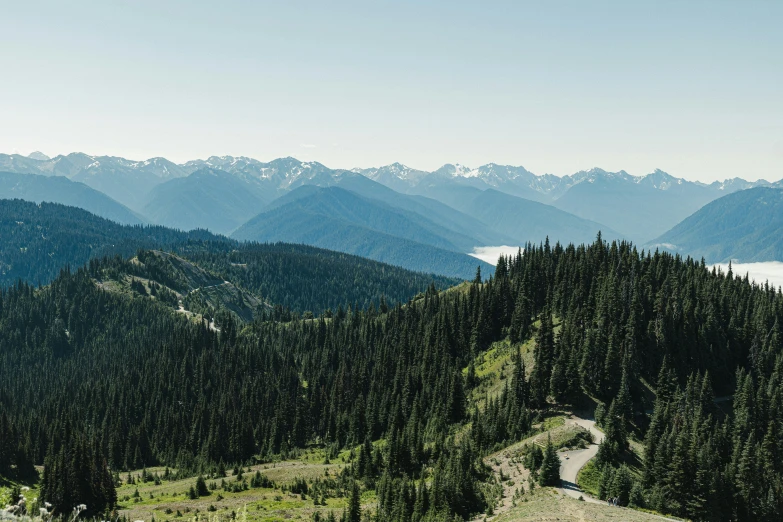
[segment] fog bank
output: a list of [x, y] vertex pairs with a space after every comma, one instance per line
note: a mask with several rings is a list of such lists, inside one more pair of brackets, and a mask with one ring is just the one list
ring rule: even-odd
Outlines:
[[[767, 262], [745, 263], [732, 263], [732, 270], [735, 275], [743, 276], [748, 275], [750, 280], [754, 281], [758, 284], [763, 284], [767, 281], [777, 288], [783, 286], [783, 262], [777, 261], [771, 261]], [[724, 274], [728, 269], [728, 264], [720, 263], [711, 266], [720, 267]]]
[[474, 247], [473, 252], [469, 252], [468, 254], [481, 260], [496, 266], [499, 256], [502, 254], [506, 256], [512, 255], [516, 255], [521, 247], [517, 246], [512, 246], [502, 245], [500, 246], [494, 246]]

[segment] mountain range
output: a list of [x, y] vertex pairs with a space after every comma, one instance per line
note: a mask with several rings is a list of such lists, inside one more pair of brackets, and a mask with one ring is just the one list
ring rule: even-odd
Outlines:
[[485, 273], [491, 266], [463, 253], [473, 241], [438, 225], [417, 214], [397, 209], [377, 200], [373, 201], [338, 187], [325, 188], [307, 186], [296, 189], [272, 204], [267, 210], [247, 222], [232, 235], [235, 239], [265, 242], [283, 241], [307, 244], [357, 255], [418, 271], [467, 278], [480, 265]]
[[432, 197], [455, 185], [465, 186], [484, 191], [491, 189], [522, 198], [548, 204], [585, 219], [604, 224], [627, 238], [641, 243], [651, 240], [672, 227], [707, 203], [732, 192], [758, 186], [783, 187], [780, 181], [773, 183], [762, 180], [751, 182], [738, 178], [707, 184], [685, 180], [658, 170], [644, 176], [633, 176], [624, 171], [611, 172], [595, 168], [560, 177], [551, 174], [537, 175], [522, 167], [489, 164], [473, 169], [460, 165], [446, 165], [433, 172], [419, 171], [397, 163], [384, 167], [369, 169], [354, 169], [358, 173], [405, 193], [425, 194]]
[[230, 233], [258, 213], [258, 209], [267, 201], [262, 190], [258, 187], [222, 170], [206, 167], [198, 170], [186, 177], [173, 178], [154, 187], [149, 194], [142, 210], [143, 214], [152, 222], [184, 230], [195, 228], [205, 228], [221, 234]]
[[[80, 207], [117, 222], [158, 224], [183, 230], [204, 229], [242, 239], [261, 241], [295, 241], [364, 256], [417, 270], [431, 271], [436, 263], [425, 261], [450, 259], [443, 275], [465, 277], [470, 259], [464, 255], [476, 247], [544, 242], [583, 243], [591, 241], [600, 230], [606, 239], [627, 239], [643, 245], [649, 243], [707, 204], [725, 195], [755, 187], [783, 187], [782, 182], [748, 181], [738, 178], [707, 184], [680, 179], [659, 170], [645, 176], [633, 176], [624, 171], [611, 172], [596, 168], [565, 176], [537, 175], [522, 167], [489, 164], [474, 168], [452, 163], [433, 171], [415, 170], [399, 163], [371, 169], [331, 169], [317, 162], [304, 162], [288, 157], [265, 162], [246, 157], [218, 156], [178, 164], [161, 157], [138, 162], [122, 158], [74, 153], [51, 158], [37, 151], [29, 156], [0, 154], [0, 191], [0, 197], [59, 202]], [[314, 187], [341, 189], [320, 191]]]

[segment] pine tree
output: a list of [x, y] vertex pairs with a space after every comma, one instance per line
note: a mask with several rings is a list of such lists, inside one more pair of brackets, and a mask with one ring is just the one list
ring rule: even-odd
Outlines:
[[529, 301], [523, 289], [518, 292], [513, 312], [509, 332], [511, 342], [518, 343], [526, 339], [529, 334], [531, 311], [529, 305]]
[[538, 407], [544, 407], [546, 403], [546, 398], [550, 388], [550, 384], [554, 354], [553, 329], [550, 312], [545, 309], [541, 315], [541, 324], [536, 336], [536, 344], [534, 354], [535, 363], [533, 367], [533, 371], [530, 382], [531, 392], [531, 398]]
[[345, 518], [343, 519], [347, 522], [361, 522], [361, 500], [360, 491], [357, 483], [353, 482], [351, 490], [351, 493]]
[[554, 447], [551, 441], [551, 436], [548, 436], [547, 443], [544, 451], [539, 478], [540, 485], [545, 486], [550, 486], [554, 487], [560, 485], [560, 460]]
[[627, 365], [624, 364], [618, 394], [614, 400], [615, 408], [614, 414], [618, 416], [625, 423], [630, 422], [633, 417], [633, 404], [630, 392], [630, 386], [628, 380], [628, 372]]
[[449, 422], [454, 423], [459, 422], [465, 417], [466, 399], [461, 374], [458, 373], [452, 376], [447, 405], [447, 410]]
[[[210, 494], [205, 480], [203, 476], [199, 475], [196, 482], [195, 487], [195, 491], [197, 496], [207, 496]], [[237, 477], [240, 478], [242, 477]]]

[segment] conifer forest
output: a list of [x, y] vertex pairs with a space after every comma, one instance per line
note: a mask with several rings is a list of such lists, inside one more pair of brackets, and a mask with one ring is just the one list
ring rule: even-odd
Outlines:
[[[783, 299], [778, 291], [670, 254], [639, 251], [630, 243], [604, 242], [600, 237], [588, 246], [529, 244], [515, 256], [500, 257], [494, 274], [448, 288], [432, 283], [410, 299], [356, 306], [349, 302], [314, 314], [264, 309], [247, 322], [224, 310], [213, 321], [188, 319], [164, 299], [107, 291], [95, 283], [101, 274], [129, 264], [118, 257], [95, 261], [80, 269], [63, 269], [50, 285], [37, 287], [21, 282], [1, 290], [0, 304], [0, 475], [25, 479], [41, 471], [41, 497], [61, 516], [82, 502], [93, 516], [116, 514], [118, 477], [133, 470], [162, 465], [182, 476], [215, 476], [229, 468], [273, 461], [317, 446], [333, 457], [351, 449], [351, 460], [332, 484], [347, 500], [343, 520], [357, 520], [371, 513], [357, 507], [361, 492], [375, 491], [377, 503], [370, 516], [379, 521], [470, 519], [496, 503], [497, 487], [484, 457], [531, 435], [551, 410], [595, 408], [595, 418], [605, 435], [595, 460], [604, 493], [612, 488], [621, 502], [692, 520], [774, 521], [783, 518]], [[511, 347], [510, 372], [497, 393], [475, 399], [482, 379], [475, 363], [500, 341]], [[550, 440], [544, 450], [524, 456], [543, 487], [559, 485], [557, 456]], [[626, 464], [631, 438], [643, 444], [641, 474], [629, 475]], [[177, 284], [158, 273], [157, 282], [177, 291]], [[520, 347], [527, 341], [533, 348], [525, 364]], [[137, 275], [153, 266], [135, 262]]]

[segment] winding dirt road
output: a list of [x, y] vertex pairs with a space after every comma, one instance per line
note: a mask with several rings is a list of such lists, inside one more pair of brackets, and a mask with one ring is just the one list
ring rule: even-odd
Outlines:
[[597, 454], [598, 446], [604, 439], [604, 434], [595, 427], [595, 421], [586, 419], [577, 418], [566, 421], [568, 422], [583, 427], [592, 433], [595, 442], [583, 450], [569, 451], [560, 453], [561, 465], [560, 469], [561, 485], [560, 492], [564, 494], [577, 499], [581, 496], [585, 501], [595, 503], [602, 503], [599, 501], [589, 496], [577, 487], [577, 476], [580, 469], [592, 458]]

